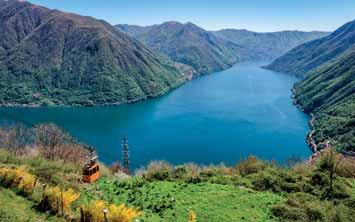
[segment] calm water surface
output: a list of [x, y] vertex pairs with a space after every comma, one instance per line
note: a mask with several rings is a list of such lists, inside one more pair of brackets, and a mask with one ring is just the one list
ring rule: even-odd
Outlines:
[[305, 141], [306, 134], [309, 129], [307, 122], [309, 118], [292, 105], [290, 88], [299, 79], [259, 68], [260, 63], [243, 63], [235, 66], [228, 70], [199, 78], [190, 82], [160, 98], [153, 99], [135, 104], [112, 107], [78, 108], [0, 108], [0, 120], [4, 122], [19, 121], [32, 124], [47, 122], [52, 122], [67, 130], [78, 140], [95, 146], [102, 161], [108, 163], [121, 159], [121, 137], [128, 136], [131, 158], [134, 168], [146, 164], [151, 160], [166, 160], [175, 164], [187, 162], [195, 162], [203, 164], [216, 163], [234, 164], [242, 158], [253, 155], [269, 160], [275, 160], [282, 164], [289, 158], [293, 156], [306, 158], [310, 153]]

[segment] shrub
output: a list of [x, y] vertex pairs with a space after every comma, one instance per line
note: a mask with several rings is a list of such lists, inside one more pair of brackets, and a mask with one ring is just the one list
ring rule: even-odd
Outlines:
[[200, 177], [204, 180], [209, 180], [212, 178], [214, 181], [216, 176], [220, 178], [225, 177], [232, 177], [237, 176], [234, 168], [227, 167], [223, 164], [219, 164], [221, 165], [213, 165], [205, 167], [200, 168], [199, 173]]
[[281, 190], [278, 177], [268, 172], [261, 172], [257, 174], [256, 174], [254, 178], [252, 183], [255, 189], [261, 191], [270, 190], [274, 192], [280, 192]]
[[139, 216], [140, 214], [137, 210], [130, 208], [127, 207], [123, 204], [119, 206], [117, 206], [112, 204], [108, 206], [108, 217], [109, 221], [116, 222], [130, 222], [135, 218]]
[[350, 178], [355, 178], [355, 159], [351, 158], [343, 158], [340, 163], [337, 169], [337, 174], [340, 176]]
[[188, 222], [197, 222], [197, 216], [195, 212], [194, 211], [190, 211], [189, 213]]
[[140, 215], [140, 212], [132, 208], [128, 208], [123, 204], [119, 206], [113, 205], [114, 204], [109, 205], [103, 201], [99, 200], [96, 200], [85, 206], [82, 209], [81, 221], [86, 222], [105, 222], [105, 216], [108, 221], [115, 222], [131, 222], [132, 220]]
[[172, 173], [172, 177], [175, 179], [182, 179], [186, 177], [187, 171], [186, 167], [184, 166], [179, 166], [175, 167]]
[[249, 156], [246, 160], [243, 160], [239, 162], [236, 166], [237, 172], [242, 175], [246, 175], [259, 172], [261, 170], [265, 169], [267, 166], [267, 164], [253, 156]]
[[337, 178], [334, 182], [334, 186], [333, 197], [336, 199], [342, 199], [349, 198], [351, 195], [352, 189], [353, 189], [351, 185], [346, 183], [348, 182], [343, 178]]
[[290, 195], [287, 201], [276, 205], [271, 208], [271, 212], [278, 217], [283, 221], [298, 221], [302, 222], [315, 221], [323, 221], [324, 215], [322, 212], [324, 212], [316, 198], [310, 195], [302, 193], [299, 193], [294, 195]]
[[115, 173], [122, 172], [124, 170], [120, 163], [118, 161], [114, 163], [109, 167], [110, 174], [114, 175]]
[[227, 175], [231, 176], [235, 174], [235, 170], [234, 169], [230, 167], [226, 167], [226, 166], [222, 164], [218, 166], [217, 165], [218, 171], [218, 173], [221, 175]]
[[300, 209], [295, 208], [288, 206], [284, 204], [279, 204], [277, 205], [276, 205], [271, 208], [271, 213], [272, 211], [273, 215], [283, 220], [280, 221], [306, 221], [307, 215]]
[[78, 181], [79, 175], [79, 167], [73, 164], [65, 163], [62, 161], [49, 161], [42, 157], [33, 157], [35, 158], [30, 158], [22, 160], [23, 163], [30, 166], [31, 171], [37, 178], [43, 182], [53, 186], [59, 186], [65, 188], [72, 188], [76, 190], [79, 185]]
[[43, 210], [49, 210], [54, 213], [59, 213], [60, 211], [63, 215], [67, 215], [70, 213], [70, 209], [73, 202], [77, 200], [79, 198], [80, 194], [75, 193], [72, 189], [69, 189], [64, 191], [60, 188], [56, 186], [57, 187], [49, 187], [44, 190], [43, 198], [40, 204], [40, 208]]
[[36, 178], [32, 175], [27, 172], [23, 167], [19, 167], [21, 168], [0, 168], [0, 178], [2, 182], [3, 183], [7, 186], [16, 188], [25, 193], [28, 194], [32, 192], [34, 188], [36, 182]]
[[33, 175], [26, 172], [22, 169], [21, 169], [17, 171], [21, 176], [22, 179], [19, 184], [18, 188], [24, 192], [28, 194], [30, 194], [34, 189], [36, 185], [37, 180], [36, 179]]
[[354, 221], [353, 216], [355, 212], [355, 203], [353, 199], [349, 198], [342, 201], [338, 200], [334, 201], [328, 201], [319, 199], [319, 197], [304, 193], [296, 193], [288, 196], [287, 201], [278, 204], [272, 207], [271, 212], [281, 220], [279, 221], [292, 221], [305, 222], [322, 221], [333, 222]]
[[313, 167], [305, 164], [297, 164], [291, 168], [295, 173], [296, 174], [300, 176], [304, 176], [305, 177], [311, 175], [313, 169], [311, 168]]
[[311, 181], [309, 182], [312, 184], [310, 185], [323, 187], [329, 184], [329, 180], [327, 176], [327, 175], [322, 172], [316, 171], [316, 173], [315, 171], [311, 177]]
[[98, 200], [99, 201], [94, 201], [87, 205], [82, 208], [82, 210], [81, 221], [86, 222], [104, 222], [105, 217], [104, 219], [103, 211], [106, 207], [106, 205], [104, 201]]
[[187, 172], [186, 174], [185, 181], [191, 183], [197, 183], [202, 181], [201, 176], [200, 178], [201, 169], [198, 165], [191, 163], [190, 164], [186, 164], [185, 167]]
[[152, 161], [148, 166], [143, 175], [144, 178], [148, 180], [165, 180], [169, 178], [171, 176], [172, 170], [173, 169], [171, 165], [164, 161]]

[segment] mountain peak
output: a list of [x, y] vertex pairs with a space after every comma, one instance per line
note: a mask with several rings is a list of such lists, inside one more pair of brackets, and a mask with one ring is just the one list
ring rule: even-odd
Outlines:
[[168, 21], [163, 23], [161, 24], [163, 25], [181, 25], [183, 24], [177, 21]]

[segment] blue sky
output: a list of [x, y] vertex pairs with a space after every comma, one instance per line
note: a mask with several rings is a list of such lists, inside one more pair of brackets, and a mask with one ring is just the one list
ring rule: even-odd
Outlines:
[[90, 16], [106, 20], [112, 24], [129, 24], [146, 25], [157, 24], [168, 21], [192, 22], [208, 30], [216, 30], [224, 28], [228, 28], [247, 29], [255, 31], [303, 30], [307, 31], [314, 30], [319, 30], [330, 31], [334, 30], [346, 22], [355, 19], [355, 0], [30, 0], [30, 2], [48, 7]]

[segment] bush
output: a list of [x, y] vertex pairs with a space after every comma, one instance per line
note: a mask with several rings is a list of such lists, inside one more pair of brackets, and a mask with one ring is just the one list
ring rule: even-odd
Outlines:
[[188, 222], [197, 222], [197, 216], [195, 212], [194, 211], [190, 211], [189, 213]]
[[1, 182], [7, 186], [19, 189], [21, 191], [27, 194], [29, 194], [33, 191], [36, 184], [36, 178], [32, 175], [27, 172], [26, 171], [23, 167], [19, 167], [21, 168], [0, 168], [0, 176]]
[[355, 178], [355, 159], [351, 158], [343, 158], [340, 163], [337, 169], [337, 174], [340, 176], [350, 178]]
[[81, 221], [84, 222], [104, 222], [105, 217], [104, 219], [103, 211], [106, 207], [106, 205], [104, 201], [94, 201], [87, 205], [82, 208], [81, 217]]
[[334, 183], [334, 187], [333, 196], [335, 199], [343, 199], [351, 197], [352, 188], [353, 190], [354, 188], [349, 184], [348, 184], [346, 180], [343, 179], [345, 178], [337, 178]]
[[253, 186], [256, 190], [263, 191], [270, 190], [274, 192], [280, 192], [281, 190], [280, 186], [279, 179], [278, 177], [268, 172], [261, 172], [257, 174], [256, 173], [255, 177], [252, 182]]
[[253, 156], [249, 156], [246, 160], [243, 160], [239, 162], [236, 166], [236, 169], [238, 173], [244, 176], [249, 174], [256, 173], [260, 171], [265, 169], [267, 166], [267, 164]]
[[288, 199], [284, 202], [276, 205], [272, 207], [271, 211], [275, 216], [279, 218], [283, 221], [297, 221], [301, 222], [316, 221], [322, 220], [324, 218], [323, 211], [318, 204], [317, 199], [310, 195], [302, 193], [297, 193], [299, 194], [290, 195]]
[[169, 179], [172, 173], [172, 169], [173, 169], [171, 165], [164, 161], [152, 161], [148, 166], [144, 173], [143, 172], [143, 177], [148, 180], [164, 180]]
[[312, 222], [316, 221], [337, 222], [354, 221], [353, 216], [355, 212], [355, 203], [353, 199], [347, 199], [344, 201], [323, 201], [316, 197], [312, 195], [304, 193], [297, 193], [295, 194], [291, 194], [285, 202], [276, 205], [272, 207], [271, 211], [273, 215], [278, 217], [282, 221]]
[[283, 204], [280, 204], [273, 206], [271, 209], [272, 214], [277, 217], [281, 219], [282, 219], [282, 221], [301, 221], [305, 222], [307, 217], [307, 215], [300, 209], [294, 208]]
[[108, 206], [108, 220], [114, 222], [132, 222], [132, 220], [140, 215], [140, 213], [134, 209], [126, 207], [124, 204], [117, 206], [112, 204]]
[[185, 181], [191, 183], [197, 183], [202, 181], [201, 176], [200, 178], [201, 169], [198, 165], [191, 163], [185, 165], [186, 171]]
[[105, 214], [108, 221], [113, 222], [132, 222], [132, 220], [140, 215], [140, 212], [132, 208], [128, 208], [123, 204], [119, 206], [113, 205], [114, 204], [109, 205], [103, 201], [98, 200], [92, 202], [86, 206], [82, 207], [82, 210], [81, 221], [86, 222], [105, 222]]
[[172, 173], [172, 178], [177, 179], [182, 179], [186, 177], [187, 171], [186, 167], [184, 166], [179, 166], [175, 167]]
[[44, 190], [43, 198], [39, 206], [43, 210], [49, 210], [54, 213], [58, 213], [60, 212], [64, 215], [69, 215], [72, 203], [78, 199], [80, 195], [80, 194], [75, 193], [72, 189], [65, 190], [65, 191], [60, 188], [56, 186], [57, 187], [49, 187]]

